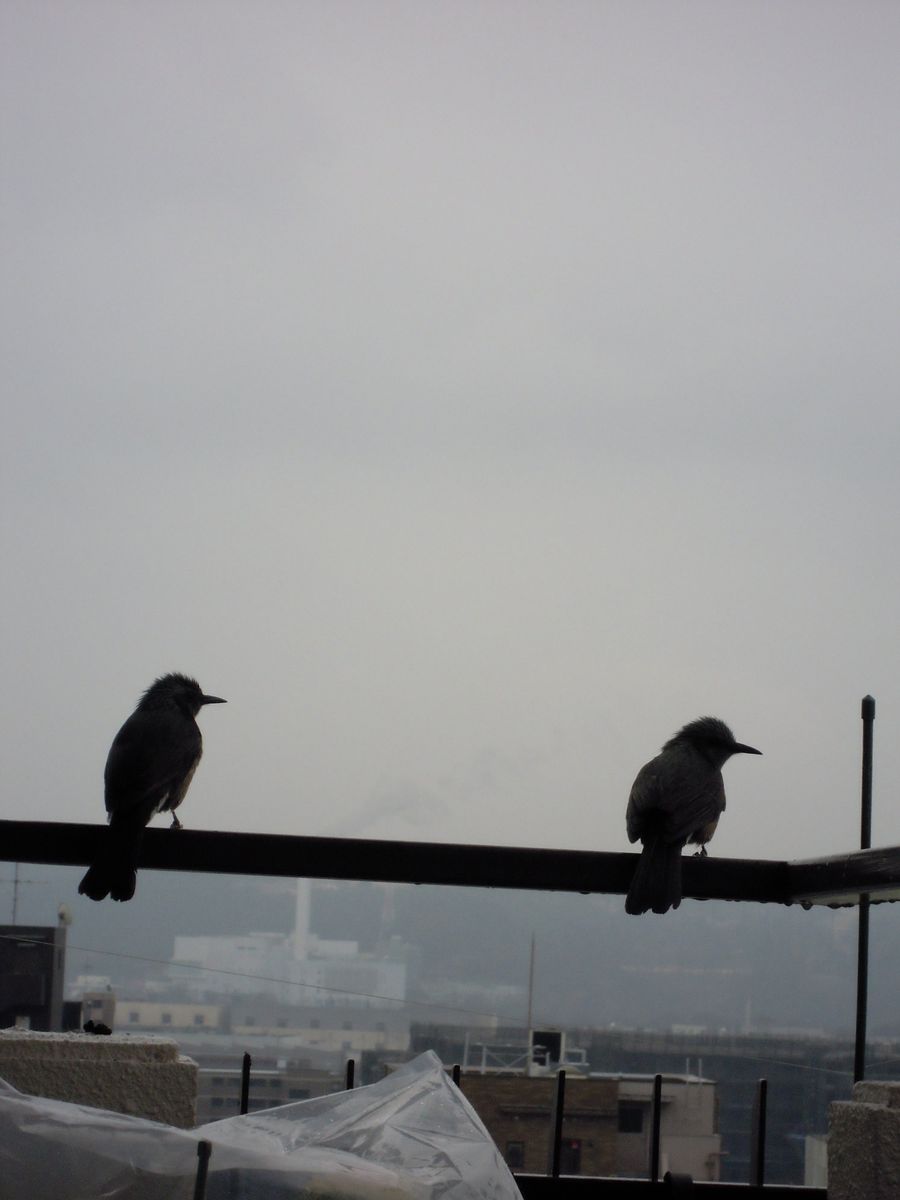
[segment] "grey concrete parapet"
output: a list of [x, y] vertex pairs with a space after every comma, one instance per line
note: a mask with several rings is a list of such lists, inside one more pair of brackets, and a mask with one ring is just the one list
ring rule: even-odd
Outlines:
[[177, 1043], [169, 1039], [124, 1035], [95, 1036], [82, 1033], [46, 1033], [8, 1029], [0, 1031], [0, 1077], [22, 1093], [75, 1103], [141, 1117], [182, 1128], [194, 1128], [198, 1069], [193, 1060], [180, 1055]]
[[852, 1101], [831, 1103], [829, 1118], [828, 1161], [828, 1200], [895, 1200], [900, 1194], [900, 1082], [863, 1081], [854, 1085]]

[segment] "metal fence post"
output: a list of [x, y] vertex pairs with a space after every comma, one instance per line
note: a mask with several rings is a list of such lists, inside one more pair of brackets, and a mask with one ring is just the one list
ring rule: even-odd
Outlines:
[[244, 1052], [242, 1060], [241, 1080], [240, 1103], [239, 1111], [241, 1115], [247, 1114], [249, 1107], [249, 1096], [250, 1074], [252, 1060], [251, 1056], [248, 1052]]
[[[864, 1079], [865, 1071], [867, 1020], [870, 902], [868, 894], [861, 894], [859, 905], [858, 953], [857, 958], [857, 990], [854, 1077], [855, 1082]], [[861, 710], [863, 729], [860, 848], [864, 850], [871, 847], [872, 789], [873, 773], [873, 744], [875, 709], [875, 699], [868, 694], [862, 699]]]
[[209, 1141], [204, 1139], [199, 1141], [197, 1147], [198, 1163], [193, 1196], [193, 1200], [204, 1200], [205, 1195], [209, 1161], [213, 1144]]
[[753, 1111], [750, 1156], [750, 1175], [749, 1182], [752, 1186], [759, 1187], [764, 1186], [766, 1143], [767, 1106], [767, 1081], [764, 1077], [758, 1081]]
[[551, 1112], [551, 1117], [548, 1150], [548, 1167], [547, 1174], [554, 1178], [558, 1178], [560, 1173], [561, 1142], [564, 1113], [566, 1072], [562, 1069], [557, 1072], [556, 1087]]
[[650, 1181], [656, 1184], [659, 1180], [660, 1156], [661, 1106], [662, 1100], [662, 1074], [656, 1074], [654, 1078], [651, 1123], [650, 1158]]

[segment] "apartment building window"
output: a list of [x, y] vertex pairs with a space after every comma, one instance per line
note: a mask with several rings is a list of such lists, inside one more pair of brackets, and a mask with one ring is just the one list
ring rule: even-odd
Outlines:
[[618, 1132], [623, 1133], [632, 1133], [639, 1134], [643, 1132], [644, 1106], [637, 1102], [619, 1102], [618, 1111]]
[[508, 1141], [506, 1145], [505, 1159], [510, 1170], [522, 1170], [524, 1167], [524, 1141]]
[[161, 1016], [161, 1023], [164, 1025], [168, 1025], [172, 1023], [172, 1014], [169, 1012], [163, 1012]]
[[129, 1023], [139, 1023], [140, 1015], [138, 1011], [130, 1011], [128, 1017]]
[[194, 1025], [199, 1026], [205, 1024], [205, 1018], [203, 1014], [195, 1014], [193, 1020]]

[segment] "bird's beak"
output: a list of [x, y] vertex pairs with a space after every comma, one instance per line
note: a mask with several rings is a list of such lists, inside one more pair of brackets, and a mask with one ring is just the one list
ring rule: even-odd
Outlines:
[[209, 695], [203, 695], [201, 698], [201, 705], [209, 704], [226, 703], [225, 699]]
[[761, 755], [762, 752], [748, 745], [737, 743], [732, 747], [732, 754], [737, 753], [746, 753], [750, 754]]

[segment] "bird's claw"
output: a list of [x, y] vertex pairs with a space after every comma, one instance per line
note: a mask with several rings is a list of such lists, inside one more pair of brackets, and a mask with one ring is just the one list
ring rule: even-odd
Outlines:
[[184, 828], [182, 824], [177, 817], [173, 814], [170, 828], [173, 829], [180, 829]]
[[696, 853], [695, 851], [694, 857], [707, 857], [708, 855], [705, 845], [701, 845], [700, 849]]

